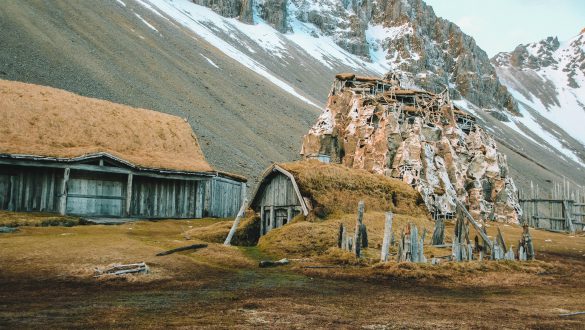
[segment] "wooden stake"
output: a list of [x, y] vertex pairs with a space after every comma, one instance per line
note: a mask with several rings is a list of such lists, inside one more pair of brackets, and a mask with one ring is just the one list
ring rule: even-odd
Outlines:
[[386, 212], [385, 215], [385, 227], [382, 246], [381, 252], [381, 256], [380, 261], [383, 262], [387, 262], [388, 260], [392, 229], [393, 217], [393, 213], [391, 212]]

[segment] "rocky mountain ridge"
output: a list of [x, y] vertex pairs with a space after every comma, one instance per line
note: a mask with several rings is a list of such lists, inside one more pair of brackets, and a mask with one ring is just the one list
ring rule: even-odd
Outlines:
[[475, 42], [473, 38], [463, 33], [457, 25], [436, 16], [432, 8], [420, 0], [347, 0], [343, 1], [325, 0], [234, 0], [226, 1], [192, 0], [198, 4], [207, 6], [219, 14], [229, 17], [237, 17], [246, 23], [264, 21], [282, 33], [297, 33], [296, 21], [315, 26], [314, 36], [323, 35], [331, 37], [336, 44], [345, 50], [370, 62], [382, 62], [389, 69], [413, 73], [413, 80], [417, 86], [439, 93], [448, 86], [455, 98], [463, 97], [483, 108], [505, 109], [513, 113], [517, 112], [517, 105], [506, 89], [499, 82], [488, 56]]
[[[501, 82], [506, 86], [519, 103], [522, 116], [517, 118], [518, 121], [541, 130], [556, 140], [564, 149], [569, 149], [581, 159], [585, 159], [582, 148], [585, 144], [585, 132], [582, 128], [582, 123], [585, 119], [585, 30], [568, 41], [560, 42], [557, 37], [549, 37], [541, 41], [517, 46], [513, 51], [500, 53], [492, 58], [492, 63], [495, 67]], [[567, 138], [561, 135], [565, 132], [578, 141], [577, 145], [567, 142]], [[542, 117], [553, 123], [556, 127], [544, 127]]]

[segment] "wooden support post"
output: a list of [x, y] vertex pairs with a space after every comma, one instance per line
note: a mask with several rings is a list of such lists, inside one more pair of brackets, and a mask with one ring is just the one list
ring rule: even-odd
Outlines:
[[385, 227], [382, 246], [381, 253], [381, 257], [380, 261], [383, 262], [387, 262], [388, 260], [391, 237], [393, 218], [393, 213], [391, 212], [386, 212], [385, 215]]
[[67, 184], [69, 179], [70, 173], [70, 168], [65, 168], [64, 171], [64, 175], [60, 190], [59, 211], [60, 215], [66, 215], [67, 190]]
[[134, 174], [130, 173], [129, 172], [127, 179], [126, 193], [125, 210], [125, 216], [128, 217], [130, 216], [130, 212], [132, 196], [133, 175]]
[[293, 207], [291, 206], [289, 206], [287, 210], [287, 219], [286, 224], [289, 224], [291, 222], [293, 215]]
[[565, 226], [566, 230], [570, 233], [574, 235], [575, 231], [574, 225], [572, 221], [572, 209], [573, 208], [569, 207], [569, 203], [567, 200], [563, 200], [562, 204], [563, 206], [563, 216], [565, 219]]
[[261, 205], [260, 212], [260, 236], [263, 236], [265, 233], [265, 219], [266, 221], [265, 214], [265, 209], [264, 205]]
[[268, 207], [270, 207], [270, 216], [269, 220], [268, 231], [273, 230], [271, 229], [275, 228], [275, 210], [273, 205], [272, 205]]
[[203, 218], [204, 203], [205, 185], [205, 181], [198, 181], [196, 184], [195, 214], [195, 218]]
[[225, 241], [224, 240], [224, 245], [228, 246], [231, 245], [231, 241], [236, 231], [240, 221], [244, 214], [247, 207], [247, 203], [248, 203], [247, 199], [244, 199], [237, 215]]
[[340, 223], [339, 231], [338, 236], [338, 242], [337, 244], [338, 248], [342, 248], [343, 237], [344, 229], [343, 223]]
[[431, 245], [442, 245], [444, 244], [445, 228], [445, 224], [443, 219], [439, 216], [435, 221], [434, 231], [433, 233]]
[[418, 229], [416, 225], [411, 223], [410, 226], [410, 239], [411, 261], [413, 262], [419, 262], [419, 246]]

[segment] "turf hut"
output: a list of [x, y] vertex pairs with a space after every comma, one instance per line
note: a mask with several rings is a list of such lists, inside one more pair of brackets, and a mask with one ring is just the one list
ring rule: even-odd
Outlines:
[[260, 232], [262, 236], [274, 229], [290, 224], [297, 215], [326, 219], [332, 214], [337, 216], [355, 213], [359, 201], [365, 201], [367, 212], [380, 212], [391, 211], [400, 215], [407, 215], [430, 220], [424, 201], [416, 190], [400, 180], [370, 173], [364, 170], [353, 169], [337, 164], [328, 164], [313, 160], [276, 164], [271, 166], [265, 171], [257, 188], [252, 197], [250, 207], [260, 216]]
[[23, 83], [0, 80], [0, 209], [14, 211], [37, 211], [84, 216], [107, 217], [165, 218], [231, 217], [236, 215], [245, 194], [245, 178], [236, 175], [215, 171], [207, 162], [189, 124], [185, 120], [175, 116], [79, 96], [62, 90]]

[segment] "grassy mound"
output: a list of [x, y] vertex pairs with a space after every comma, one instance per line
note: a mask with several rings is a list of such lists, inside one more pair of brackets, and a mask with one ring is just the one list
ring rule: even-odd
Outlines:
[[[311, 222], [301, 218], [289, 224], [271, 231], [259, 240], [258, 246], [261, 251], [279, 257], [298, 258], [322, 255], [331, 248], [337, 246], [339, 227], [342, 222], [352, 233], [356, 220], [356, 214], [343, 214], [327, 220], [318, 222]], [[382, 243], [385, 220], [384, 212], [367, 212], [364, 216], [364, 223], [367, 227], [370, 250], [379, 250]], [[396, 234], [410, 222], [415, 223], [421, 231], [425, 227], [429, 232], [427, 238], [431, 236], [433, 224], [427, 216], [412, 216], [400, 214], [395, 214], [393, 222], [393, 230]], [[378, 251], [365, 251], [366, 255], [370, 254], [377, 255]]]
[[313, 160], [279, 164], [279, 165], [294, 175], [302, 195], [311, 198], [314, 206], [322, 206], [331, 212], [354, 213], [360, 200], [365, 201], [367, 211], [391, 211], [398, 214], [424, 215], [428, 213], [420, 194], [407, 184], [399, 180], [380, 175], [373, 174], [364, 170], [351, 169], [339, 164], [326, 164]]
[[[213, 243], [223, 243], [225, 240], [232, 226], [233, 221], [224, 220], [226, 221], [218, 221], [210, 225], [203, 227], [199, 227], [191, 229], [185, 232], [184, 236], [191, 238]], [[247, 211], [250, 216], [241, 219], [240, 223], [232, 240], [232, 245], [249, 246], [255, 245], [258, 241], [260, 228], [259, 218], [251, 211]]]
[[302, 161], [279, 165], [294, 175], [302, 195], [310, 199], [314, 210], [320, 209], [323, 220], [311, 214], [306, 218], [298, 217], [292, 223], [271, 231], [260, 239], [258, 243], [259, 249], [265, 253], [280, 257], [294, 258], [322, 255], [337, 244], [339, 229], [341, 223], [352, 232], [355, 226], [358, 201], [364, 201], [366, 208], [364, 222], [367, 227], [371, 251], [365, 251], [366, 255], [379, 253], [374, 250], [379, 249], [382, 243], [385, 220], [384, 212], [391, 210], [394, 214], [394, 232], [398, 233], [410, 222], [414, 223], [422, 230], [432, 231], [433, 225], [420, 194], [410, 186], [399, 180], [380, 175], [373, 174], [363, 170], [350, 169], [344, 166], [335, 164], [326, 164], [316, 161]]

